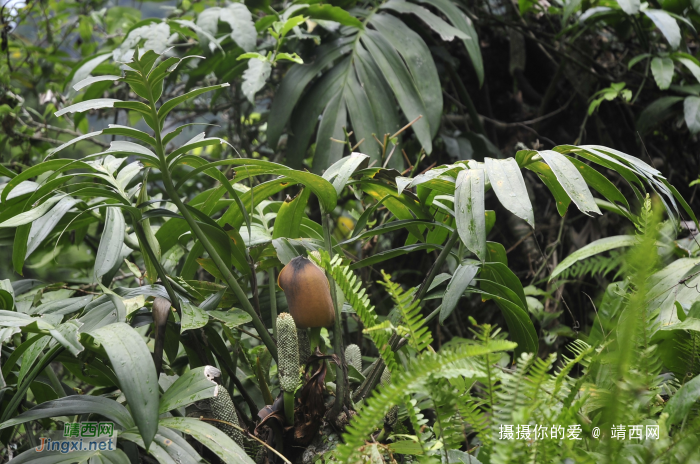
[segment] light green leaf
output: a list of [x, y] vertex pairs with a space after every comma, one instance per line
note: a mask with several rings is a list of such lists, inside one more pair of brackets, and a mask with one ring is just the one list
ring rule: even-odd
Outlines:
[[218, 388], [222, 388], [215, 382], [206, 376], [206, 371], [213, 368], [210, 366], [202, 366], [189, 371], [177, 379], [164, 393], [160, 401], [159, 414], [164, 414], [171, 410], [179, 408], [204, 399], [214, 397]]
[[[252, 321], [252, 317], [241, 309], [236, 308], [226, 311], [215, 310], [207, 311], [208, 315], [217, 320], [221, 321], [227, 326], [231, 328], [246, 324]], [[278, 243], [281, 241], [275, 241]]]
[[255, 94], [264, 87], [270, 75], [272, 67], [271, 63], [267, 60], [251, 59], [248, 63], [248, 67], [243, 75], [242, 91], [249, 101], [254, 104], [255, 100]]
[[114, 422], [118, 425], [126, 429], [134, 427], [135, 424], [128, 410], [122, 405], [114, 400], [99, 396], [81, 395], [72, 395], [69, 396], [45, 402], [40, 404], [5, 422], [0, 425], [0, 430], [9, 427], [25, 423], [30, 421], [50, 418], [55, 417], [88, 414], [98, 414]]
[[20, 385], [25, 376], [39, 359], [42, 352], [50, 340], [50, 337], [46, 336], [42, 336], [29, 346], [29, 348], [24, 352], [20, 366], [17, 381], [17, 385]]
[[440, 322], [442, 325], [448, 316], [453, 312], [464, 292], [471, 283], [478, 272], [480, 267], [478, 262], [470, 260], [459, 265], [455, 271], [447, 286], [442, 302], [439, 317]]
[[182, 314], [181, 333], [185, 331], [203, 327], [207, 324], [209, 317], [205, 311], [191, 303], [182, 301], [181, 303], [182, 309]]
[[422, 21], [435, 32], [438, 33], [443, 41], [451, 41], [456, 37], [463, 39], [469, 39], [470, 37], [460, 30], [452, 26], [439, 17], [428, 10], [415, 4], [406, 2], [402, 0], [390, 0], [379, 7], [382, 9], [388, 9], [405, 14], [412, 14]]
[[156, 371], [150, 351], [139, 333], [125, 323], [115, 323], [100, 328], [89, 333], [101, 344], [119, 381], [120, 388], [124, 394], [130, 407], [131, 413], [148, 450], [158, 426], [158, 398], [159, 394]]
[[556, 278], [557, 276], [577, 262], [595, 255], [617, 248], [632, 246], [636, 244], [636, 237], [632, 235], [621, 235], [617, 236], [609, 237], [597, 240], [577, 250], [566, 257], [551, 273], [550, 280]]
[[95, 259], [94, 271], [94, 275], [97, 280], [101, 281], [103, 276], [109, 275], [121, 266], [122, 262], [121, 253], [124, 241], [124, 234], [126, 230], [126, 225], [124, 217], [120, 209], [116, 207], [108, 207], [106, 214], [105, 225]]
[[114, 104], [122, 100], [107, 98], [101, 98], [99, 99], [94, 99], [77, 103], [64, 108], [54, 113], [55, 117], [59, 117], [65, 114], [70, 113], [83, 112], [95, 109], [108, 108], [112, 108]]
[[48, 150], [47, 154], [45, 159], [78, 142], [104, 133], [101, 131], [96, 131], [85, 134], [81, 135], [63, 144], [56, 148]]
[[460, 171], [457, 177], [454, 200], [455, 204], [455, 217], [457, 229], [460, 237], [465, 246], [483, 262], [486, 256], [486, 237], [484, 196], [485, 182], [485, 174], [483, 169], [469, 169]]
[[415, 83], [403, 60], [397, 51], [380, 32], [368, 29], [361, 37], [361, 42], [367, 49], [381, 72], [389, 84], [398, 101], [399, 105], [409, 121], [422, 117], [413, 124], [412, 128], [422, 146], [429, 155], [432, 151], [432, 129], [427, 119], [428, 113], [422, 100]]
[[651, 70], [655, 80], [660, 89], [664, 90], [668, 89], [672, 81], [674, 73], [674, 64], [670, 57], [655, 57], [651, 63]]
[[222, 88], [228, 87], [231, 85], [226, 83], [220, 84], [197, 89], [192, 90], [184, 94], [167, 101], [158, 110], [158, 118], [161, 125], [167, 116], [175, 107], [184, 102], [201, 94]]
[[310, 195], [310, 189], [304, 188], [293, 199], [288, 196], [279, 208], [274, 224], [272, 239], [283, 237], [290, 238], [300, 238], [300, 227]]
[[463, 40], [479, 82], [479, 86], [483, 85], [484, 77], [484, 66], [477, 32], [470, 18], [459, 9], [456, 4], [448, 0], [417, 0], [421, 3], [432, 5], [441, 11], [453, 25], [467, 35], [469, 38]]
[[700, 132], [700, 97], [693, 96], [685, 97], [684, 104], [684, 113], [685, 121], [687, 125], [689, 130], [694, 134]]
[[640, 0], [617, 0], [622, 10], [629, 15], [634, 15], [639, 11], [640, 7]]
[[[663, 10], [647, 9], [642, 12], [658, 27], [658, 28], [666, 38], [673, 49], [677, 49], [679, 47], [681, 39], [681, 31], [679, 26], [675, 19]], [[640, 0], [632, 0], [636, 2]]]
[[159, 422], [162, 426], [174, 429], [190, 435], [212, 451], [226, 464], [254, 464], [254, 461], [229, 437], [226, 434], [215, 427], [197, 419], [185, 417], [164, 418]]
[[25, 212], [18, 214], [18, 215], [8, 219], [0, 224], [0, 229], [5, 228], [13, 228], [21, 225], [28, 224], [40, 218], [45, 214], [66, 195], [62, 194], [63, 195], [57, 195], [49, 199], [37, 207]]
[[691, 409], [700, 397], [700, 375], [696, 377], [684, 384], [670, 399], [664, 409], [664, 413], [669, 413], [668, 426], [678, 423], [688, 416]]
[[365, 29], [361, 21], [350, 13], [342, 8], [328, 4], [323, 5], [319, 4], [315, 4], [310, 6], [305, 10], [305, 14], [310, 18], [337, 22], [343, 25], [357, 28], [358, 29]]
[[365, 167], [369, 158], [367, 155], [360, 153], [354, 152], [347, 156], [336, 162], [323, 172], [322, 178], [332, 182], [337, 194], [339, 195], [345, 187], [348, 180], [357, 169], [364, 164]]
[[592, 212], [602, 214], [595, 201], [585, 181], [574, 165], [563, 154], [549, 150], [539, 151], [540, 155], [551, 168], [560, 184], [572, 200], [583, 213], [588, 215]]
[[121, 78], [120, 76], [108, 75], [103, 75], [101, 76], [96, 76], [88, 77], [73, 85], [73, 89], [77, 91], [92, 84], [97, 82], [110, 81], [115, 81]]
[[39, 246], [43, 241], [53, 230], [58, 223], [69, 210], [81, 200], [74, 199], [69, 196], [65, 196], [55, 205], [51, 211], [33, 222], [32, 222], [27, 241], [26, 251], [24, 259], [28, 258]]
[[[130, 462], [126, 454], [120, 448], [113, 451], [74, 451], [67, 453], [60, 451], [51, 451], [45, 450], [39, 453], [33, 448], [13, 458], [13, 464], [23, 464], [27, 463], [38, 464], [74, 464], [78, 462], [83, 463], [89, 462], [92, 464], [99, 462], [105, 464], [129, 464]], [[101, 461], [92, 461], [97, 459]]]
[[527, 222], [530, 226], [534, 228], [534, 214], [533, 210], [521, 171], [515, 159], [511, 158], [497, 160], [492, 158], [485, 158], [484, 162], [489, 181], [496, 195], [503, 206], [514, 214]]

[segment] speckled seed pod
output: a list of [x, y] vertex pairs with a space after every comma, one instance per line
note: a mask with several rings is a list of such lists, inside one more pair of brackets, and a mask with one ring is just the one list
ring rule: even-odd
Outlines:
[[[217, 395], [209, 399], [209, 402], [213, 417], [218, 420], [225, 421], [239, 426], [238, 417], [232, 400], [227, 390], [219, 385], [217, 388]], [[241, 432], [237, 429], [227, 424], [220, 422], [215, 422], [214, 425], [225, 433], [231, 438], [240, 446], [244, 447], [244, 438]]]
[[385, 368], [381, 375], [380, 382], [382, 386], [385, 386], [391, 383], [391, 373], [388, 368]]
[[352, 366], [359, 372], [362, 372], [362, 363], [361, 352], [360, 347], [355, 344], [351, 344], [346, 347], [345, 352], [345, 357], [347, 365]]
[[299, 362], [301, 366], [305, 366], [311, 353], [310, 345], [310, 341], [308, 333], [306, 329], [297, 329], [297, 333], [299, 352]]
[[297, 329], [293, 317], [288, 313], [281, 313], [277, 319], [278, 343], [278, 361], [279, 359], [278, 368], [279, 381], [281, 389], [286, 392], [293, 393], [298, 385], [299, 379], [299, 346], [297, 336]]

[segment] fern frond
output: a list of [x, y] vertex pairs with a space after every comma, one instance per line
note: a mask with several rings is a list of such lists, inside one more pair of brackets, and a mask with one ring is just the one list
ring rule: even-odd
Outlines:
[[410, 372], [391, 373], [395, 375], [390, 384], [380, 388], [377, 393], [368, 399], [361, 410], [352, 420], [343, 437], [345, 443], [336, 449], [336, 459], [341, 462], [348, 463], [360, 462], [361, 456], [360, 450], [368, 436], [381, 422], [388, 411], [399, 401], [420, 388], [431, 378], [438, 378], [441, 374], [442, 370], [447, 369], [454, 363], [466, 358], [481, 356], [486, 354], [511, 350], [517, 345], [503, 340], [494, 340], [484, 345], [474, 345], [462, 344], [452, 348], [447, 348], [437, 353], [427, 351], [420, 354], [412, 363]]
[[375, 308], [369, 301], [361, 282], [348, 266], [343, 264], [339, 255], [330, 258], [327, 252], [320, 249], [318, 255], [310, 253], [309, 258], [330, 275], [342, 291], [347, 303], [354, 309], [365, 327], [365, 331], [370, 337], [377, 347], [383, 360], [392, 372], [399, 369], [394, 354], [389, 343], [389, 339], [395, 329], [389, 321], [379, 324]]
[[619, 269], [623, 263], [624, 253], [616, 250], [611, 250], [609, 256], [601, 255], [595, 255], [589, 258], [577, 262], [570, 267], [564, 270], [559, 276], [560, 279], [580, 278], [587, 275], [592, 276], [599, 276], [604, 277], [616, 269], [618, 270], [613, 277], [613, 279], [617, 277], [620, 272]]
[[396, 283], [391, 280], [391, 276], [383, 271], [381, 271], [384, 281], [379, 283], [383, 285], [392, 298], [401, 315], [401, 322], [400, 327], [405, 327], [409, 345], [419, 352], [423, 351], [433, 341], [432, 336], [427, 327], [424, 319], [421, 314], [420, 300], [412, 301], [412, 292], [404, 292], [402, 288]]

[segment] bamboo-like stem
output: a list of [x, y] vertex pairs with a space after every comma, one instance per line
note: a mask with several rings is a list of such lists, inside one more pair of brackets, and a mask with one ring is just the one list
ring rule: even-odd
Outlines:
[[156, 102], [146, 78], [144, 77], [144, 83], [148, 90], [151, 115], [156, 125], [154, 132], [156, 143], [156, 154], [158, 158], [163, 182], [166, 192], [206, 251], [214, 262], [226, 283], [236, 296], [243, 310], [251, 316], [253, 325], [276, 362], [278, 357], [277, 348], [268, 331], [229, 268], [203, 232], [189, 210], [181, 200], [173, 184], [168, 165], [162, 140], [160, 122], [156, 108]]
[[[331, 411], [331, 417], [338, 417], [344, 406], [346, 401], [347, 377], [347, 372], [345, 366], [345, 360], [342, 335], [341, 308], [339, 307], [334, 280], [330, 274], [326, 272], [330, 285], [330, 290], [335, 312], [335, 319], [333, 331], [333, 346], [335, 355], [340, 359], [340, 364], [336, 366], [336, 399]], [[323, 222], [324, 238], [326, 250], [330, 257], [333, 257], [332, 243], [330, 232], [330, 222], [329, 218], [330, 214], [324, 211], [322, 216]]]

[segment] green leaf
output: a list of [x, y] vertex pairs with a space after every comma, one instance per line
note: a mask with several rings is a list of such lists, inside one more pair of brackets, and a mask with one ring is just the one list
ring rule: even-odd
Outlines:
[[134, 138], [155, 147], [156, 143], [155, 139], [153, 137], [146, 133], [137, 129], [130, 127], [113, 124], [109, 124], [108, 128], [101, 131], [102, 135], [117, 135], [129, 137]]
[[399, 256], [417, 251], [421, 251], [424, 250], [428, 252], [435, 249], [439, 250], [443, 247], [433, 244], [414, 244], [383, 251], [369, 257], [353, 263], [350, 267], [351, 270], [359, 269], [363, 267], [370, 266], [393, 258]]
[[650, 129], [674, 114], [676, 112], [671, 108], [678, 102], [683, 101], [683, 97], [671, 96], [666, 96], [658, 99], [653, 102], [642, 111], [637, 121], [637, 126], [640, 132], [643, 134], [647, 133]]
[[323, 173], [322, 177], [330, 182], [332, 182], [338, 196], [345, 187], [349, 179], [356, 170], [362, 166], [366, 167], [368, 163], [369, 157], [364, 154], [355, 152], [339, 160], [332, 165]]
[[227, 464], [254, 464], [254, 461], [228, 436], [217, 428], [204, 422], [193, 418], [179, 417], [161, 419], [160, 423], [162, 426], [177, 430], [190, 435], [217, 455], [221, 460]]
[[669, 414], [668, 423], [669, 426], [680, 422], [686, 418], [697, 401], [700, 396], [700, 375], [696, 377], [684, 384], [670, 399], [664, 409], [664, 413]]
[[[681, 31], [679, 26], [675, 19], [663, 10], [647, 9], [642, 12], [658, 27], [658, 28], [666, 38], [673, 49], [677, 49], [679, 47], [681, 39]], [[639, 1], [637, 0], [630, 0], [633, 1]], [[631, 1], [629, 0], [623, 0], [626, 1]]]
[[538, 152], [540, 155], [551, 168], [563, 188], [582, 213], [589, 215], [592, 212], [602, 214], [597, 205], [585, 181], [574, 165], [563, 155], [557, 152], [547, 150]]
[[693, 134], [697, 134], [700, 130], [700, 97], [693, 96], [685, 97], [684, 104], [684, 115], [686, 124], [688, 128]]
[[[17, 385], [21, 384], [26, 375], [31, 369], [35, 363], [39, 361], [40, 356], [51, 338], [47, 336], [44, 336], [32, 342], [24, 354], [20, 364], [20, 368], [17, 379]], [[28, 341], [24, 343], [30, 342]]]
[[162, 127], [163, 122], [167, 116], [176, 106], [190, 99], [205, 93], [222, 88], [229, 87], [229, 83], [215, 85], [192, 90], [184, 94], [167, 101], [158, 110], [158, 119], [161, 126]]
[[252, 318], [250, 315], [241, 309], [234, 309], [226, 311], [212, 310], [207, 312], [209, 316], [224, 323], [227, 327], [234, 328], [251, 322]]
[[670, 57], [655, 57], [651, 63], [651, 70], [658, 87], [662, 90], [668, 89], [672, 81], [674, 73], [674, 64]]
[[81, 200], [72, 199], [69, 195], [60, 199], [60, 201], [46, 214], [32, 223], [27, 237], [25, 254], [24, 259], [28, 258], [39, 246], [44, 240], [53, 230], [58, 223], [71, 208]]
[[315, 60], [308, 64], [293, 66], [286, 74], [276, 91], [270, 112], [267, 131], [268, 143], [273, 149], [277, 147], [278, 142], [284, 128], [292, 112], [305, 88], [314, 77], [331, 63], [349, 50], [352, 38], [343, 38], [318, 48]]
[[633, 15], [637, 13], [640, 8], [640, 0], [617, 0], [618, 3], [623, 11], [629, 15]]
[[614, 204], [618, 204], [629, 210], [629, 204], [624, 196], [614, 184], [603, 175], [583, 162], [574, 158], [566, 156], [566, 158], [578, 169], [587, 184]]
[[100, 328], [90, 332], [96, 341], [101, 344], [119, 381], [119, 386], [125, 396], [130, 407], [133, 419], [148, 449], [156, 433], [158, 425], [158, 384], [155, 366], [150, 351], [139, 333], [125, 323], [115, 323]]
[[37, 323], [37, 328], [41, 330], [47, 330], [55, 328], [52, 325], [40, 318], [35, 318], [23, 313], [19, 313], [14, 311], [0, 310], [0, 327], [23, 327], [33, 323]]
[[436, 221], [417, 219], [409, 219], [407, 220], [396, 220], [387, 222], [367, 231], [354, 235], [350, 238], [340, 243], [339, 245], [346, 245], [354, 242], [358, 240], [363, 240], [369, 237], [380, 235], [393, 231], [414, 226], [419, 226], [438, 227], [443, 228], [450, 232], [453, 230], [444, 224]]
[[486, 255], [486, 238], [484, 194], [485, 182], [484, 169], [469, 169], [460, 171], [457, 178], [454, 200], [455, 204], [455, 217], [457, 230], [462, 241], [468, 250], [472, 252], [483, 262]]
[[331, 139], [342, 140], [345, 138], [343, 129], [347, 124], [347, 112], [345, 103], [342, 92], [340, 90], [331, 97], [322, 114], [317, 133], [313, 167], [314, 172], [318, 174], [322, 173], [325, 168], [341, 159], [346, 144], [336, 142]]
[[74, 90], [78, 91], [92, 84], [97, 82], [110, 81], [114, 81], [119, 80], [122, 76], [106, 75], [96, 76], [88, 77], [84, 79], [72, 86]]
[[379, 7], [382, 9], [388, 9], [405, 14], [412, 14], [422, 21], [435, 32], [438, 33], [443, 41], [451, 41], [456, 37], [463, 39], [471, 38], [465, 33], [449, 24], [439, 17], [428, 10], [415, 4], [406, 2], [402, 0], [390, 0]]
[[126, 429], [134, 427], [135, 423], [126, 407], [114, 400], [99, 396], [81, 395], [73, 395], [49, 401], [39, 404], [12, 419], [0, 424], [0, 429], [2, 429], [31, 421], [55, 417], [88, 414], [98, 414]]
[[191, 404], [196, 401], [198, 401], [216, 396], [216, 392], [218, 388], [224, 388], [217, 385], [213, 380], [209, 379], [205, 373], [206, 369], [212, 369], [212, 366], [204, 366], [190, 370], [175, 381], [166, 391], [163, 395], [160, 401], [159, 414], [164, 414], [172, 410]]
[[122, 262], [121, 253], [124, 241], [124, 236], [126, 229], [125, 219], [119, 207], [107, 207], [104, 229], [102, 235], [95, 259], [94, 272], [94, 276], [100, 282], [104, 276], [111, 276], [121, 266]]
[[618, 235], [597, 240], [577, 250], [569, 255], [557, 265], [557, 267], [553, 270], [549, 280], [553, 279], [577, 262], [587, 258], [616, 248], [632, 246], [636, 244], [638, 239], [633, 235]]
[[477, 261], [467, 261], [458, 266], [448, 284], [442, 300], [439, 318], [440, 324], [444, 324], [444, 322], [450, 315], [456, 307], [464, 292], [471, 283], [481, 267]]
[[64, 108], [54, 113], [57, 118], [68, 113], [79, 113], [95, 109], [108, 108], [112, 108], [118, 102], [122, 100], [106, 98], [100, 98], [77, 103]]
[[469, 290], [473, 292], [482, 294], [482, 298], [486, 297], [493, 300], [502, 311], [506, 321], [510, 334], [510, 338], [518, 344], [515, 353], [516, 359], [522, 353], [537, 353], [538, 347], [538, 337], [533, 324], [526, 310], [507, 297], [503, 292], [509, 290], [505, 287], [497, 284], [493, 284], [488, 287], [489, 291], [483, 291], [475, 289]]
[[[400, 20], [392, 15], [384, 14], [375, 14], [370, 21], [381, 33], [381, 37], [400, 54], [400, 64], [404, 63], [410, 75], [405, 75], [400, 68], [394, 69], [396, 78], [400, 80], [393, 84], [389, 75], [384, 74], [401, 104], [401, 95], [396, 90], [400, 84], [403, 91], [411, 91], [410, 80], [415, 84], [416, 97], [420, 100], [424, 108], [423, 117], [411, 126], [417, 135], [421, 134], [417, 126], [424, 120], [429, 128], [431, 137], [436, 136], [441, 123], [443, 104], [443, 98], [439, 76], [429, 48], [420, 36]], [[389, 63], [399, 64], [394, 60], [395, 54], [390, 48], [383, 48], [383, 41], [378, 38], [375, 42], [383, 52]], [[413, 115], [401, 105], [408, 121], [412, 121], [418, 114]], [[419, 136], [419, 138], [428, 152], [431, 152]], [[377, 61], [378, 66], [383, 69], [381, 63]], [[370, 53], [377, 59], [370, 49]]]
[[67, 196], [65, 193], [61, 195], [57, 195], [49, 199], [37, 207], [25, 212], [19, 214], [1, 223], [0, 224], [0, 229], [5, 228], [12, 228], [31, 223], [32, 222], [40, 218], [45, 214], [57, 203], [63, 198]]
[[497, 160], [492, 158], [485, 158], [484, 162], [486, 170], [491, 186], [502, 205], [514, 214], [527, 222], [530, 226], [534, 228], [534, 214], [533, 210], [521, 171], [515, 159], [511, 158]]
[[6, 310], [10, 311], [14, 309], [14, 291], [11, 283], [9, 279], [0, 280], [0, 310]]
[[319, 4], [315, 4], [310, 6], [303, 12], [309, 17], [313, 19], [319, 19], [323, 20], [334, 21], [346, 26], [354, 27], [358, 29], [364, 29], [364, 26], [361, 21], [342, 8], [328, 4], [321, 5]]
[[90, 462], [90, 464], [129, 464], [130, 462], [126, 454], [120, 448], [113, 451], [72, 451], [67, 453], [60, 451], [51, 451], [45, 450], [38, 452], [33, 448], [13, 458], [13, 464], [23, 464], [27, 463], [38, 464], [74, 464], [77, 462]]
[[432, 5], [441, 11], [454, 26], [470, 38], [463, 40], [478, 79], [480, 88], [483, 84], [484, 78], [484, 66], [477, 32], [470, 18], [461, 11], [456, 4], [448, 0], [417, 0], [421, 3]]
[[379, 32], [367, 29], [361, 37], [361, 42], [367, 49], [397, 98], [399, 105], [409, 121], [422, 117], [413, 124], [412, 128], [422, 146], [429, 155], [432, 151], [432, 137], [433, 129], [427, 119], [428, 113], [415, 82], [402, 58], [386, 37]]
[[185, 331], [200, 328], [205, 326], [209, 320], [209, 316], [205, 311], [191, 303], [183, 301], [181, 302], [182, 310], [182, 314], [181, 333]]
[[103, 131], [96, 131], [85, 134], [81, 135], [63, 144], [56, 148], [48, 150], [45, 159], [52, 156], [57, 153], [64, 149], [81, 141], [98, 135], [102, 135]]
[[268, 60], [253, 59], [248, 60], [248, 67], [243, 74], [243, 82], [241, 88], [244, 94], [251, 103], [255, 104], [255, 94], [264, 87], [270, 75], [272, 69], [272, 65]]
[[286, 200], [282, 203], [275, 219], [272, 237], [274, 239], [282, 237], [291, 238], [300, 238], [300, 227], [302, 219], [305, 215], [305, 211], [310, 194], [310, 189], [303, 188], [293, 199], [287, 195]]
[[297, 15], [289, 18], [284, 23], [279, 33], [280, 37], [284, 37], [295, 27], [305, 22], [305, 18], [301, 15]]

